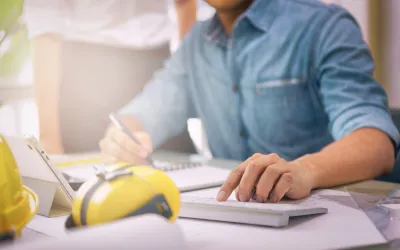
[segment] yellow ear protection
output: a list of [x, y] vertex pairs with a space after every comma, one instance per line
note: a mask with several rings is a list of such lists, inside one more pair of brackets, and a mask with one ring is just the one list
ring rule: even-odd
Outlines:
[[96, 177], [84, 183], [77, 192], [73, 204], [72, 213], [66, 221], [66, 227], [69, 228], [94, 225], [108, 222], [128, 217], [144, 214], [157, 214], [167, 219], [171, 222], [175, 221], [178, 216], [180, 205], [180, 193], [174, 182], [162, 171], [151, 167], [143, 166], [124, 165], [110, 170], [97, 173]]

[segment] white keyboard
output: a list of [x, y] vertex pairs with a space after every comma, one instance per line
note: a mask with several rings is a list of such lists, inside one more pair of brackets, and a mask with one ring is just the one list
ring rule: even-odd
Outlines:
[[181, 196], [181, 203], [180, 218], [189, 218], [209, 220], [227, 222], [247, 224], [280, 227], [288, 225], [290, 217], [327, 213], [327, 208], [312, 206], [306, 206], [295, 204], [271, 203], [241, 202], [234, 200], [229, 200], [225, 202], [219, 202], [212, 198], [197, 197]]

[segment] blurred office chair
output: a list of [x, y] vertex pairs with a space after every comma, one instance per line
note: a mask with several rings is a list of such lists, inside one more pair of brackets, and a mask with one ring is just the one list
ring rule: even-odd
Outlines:
[[[391, 182], [395, 182], [400, 183], [400, 154], [398, 154], [396, 159], [394, 167], [391, 173], [388, 174], [384, 176], [377, 178], [378, 180]], [[394, 122], [398, 130], [400, 130], [400, 109], [394, 109], [394, 108], [390, 110]]]

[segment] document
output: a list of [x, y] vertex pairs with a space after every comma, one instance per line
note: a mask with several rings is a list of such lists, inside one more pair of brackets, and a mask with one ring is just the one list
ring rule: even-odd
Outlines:
[[[230, 172], [229, 170], [196, 162], [186, 162], [182, 163], [178, 162], [160, 161], [155, 160], [154, 163], [155, 168], [163, 171], [171, 178], [181, 192], [221, 186], [227, 178]], [[80, 156], [74, 155], [61, 157], [59, 156], [51, 156], [52, 160], [56, 163], [62, 173], [66, 174], [70, 178], [84, 182], [95, 176], [96, 171], [109, 169], [111, 166], [102, 163], [98, 155], [84, 155]]]
[[[148, 214], [124, 219], [101, 225], [89, 227], [68, 232], [63, 236], [56, 238], [44, 238], [36, 241], [26, 242], [19, 244], [17, 240], [11, 245], [5, 246], [1, 249], [35, 250], [50, 249], [60, 250], [63, 249], [67, 250], [74, 249], [131, 249], [187, 249], [185, 238], [178, 224], [170, 222], [161, 216]], [[62, 228], [62, 224], [58, 224], [58, 228]]]

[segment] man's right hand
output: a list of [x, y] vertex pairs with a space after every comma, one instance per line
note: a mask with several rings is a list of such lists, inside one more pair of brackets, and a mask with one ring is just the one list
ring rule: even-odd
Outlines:
[[99, 144], [101, 152], [107, 159], [107, 162], [113, 163], [121, 161], [136, 164], [147, 164], [146, 158], [151, 154], [152, 150], [152, 144], [150, 136], [148, 133], [144, 132], [140, 125], [138, 125], [138, 122], [131, 117], [125, 117], [121, 119], [127, 127], [127, 128], [131, 130], [133, 135], [137, 138], [141, 145], [138, 144], [122, 131], [112, 124], [108, 128], [103, 139], [101, 140]]

